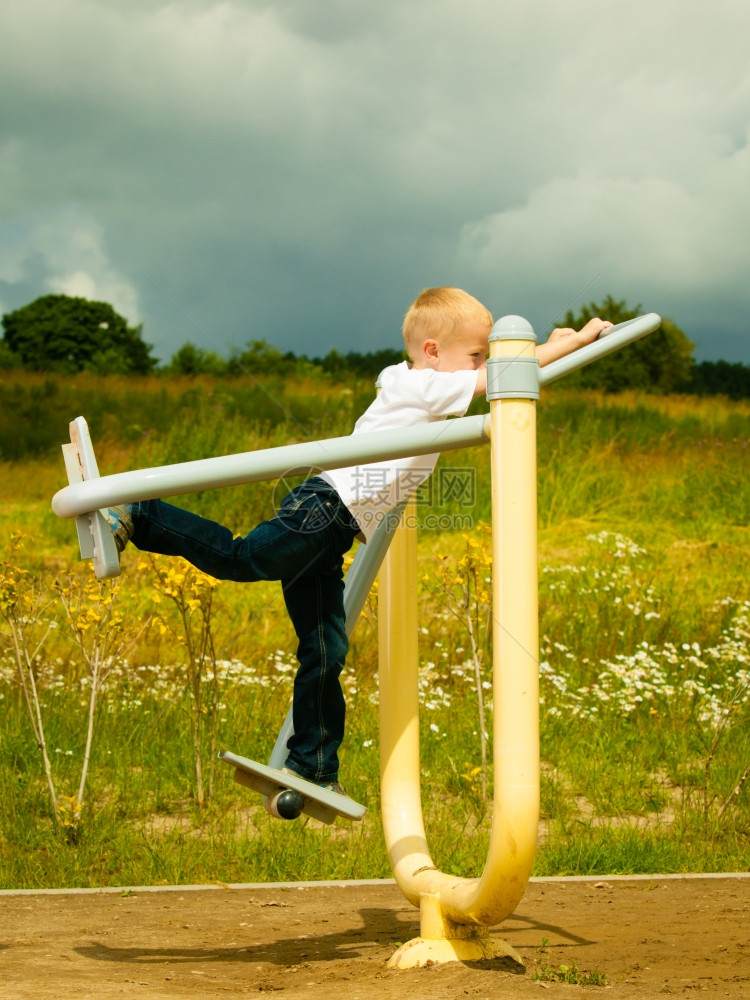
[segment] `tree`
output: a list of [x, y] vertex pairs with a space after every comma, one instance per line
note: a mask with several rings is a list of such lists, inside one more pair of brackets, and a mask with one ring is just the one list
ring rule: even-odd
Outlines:
[[0, 340], [0, 371], [14, 369], [22, 367], [20, 358], [12, 352], [4, 340]]
[[189, 342], [181, 347], [172, 357], [164, 370], [168, 374], [196, 375], [203, 374], [214, 376], [227, 375], [228, 366], [227, 362], [214, 352], [200, 348]]
[[341, 376], [346, 374], [375, 379], [385, 367], [400, 363], [406, 356], [404, 351], [393, 348], [384, 348], [376, 351], [363, 353], [351, 351], [344, 356], [334, 349], [322, 359], [314, 359], [315, 363], [320, 364], [324, 371], [335, 376]]
[[264, 340], [252, 340], [247, 342], [244, 350], [234, 355], [230, 367], [230, 371], [237, 372], [248, 372], [253, 375], [276, 375], [282, 377], [287, 377], [294, 373], [297, 365], [296, 355], [291, 351], [284, 353]]
[[[663, 318], [661, 326], [657, 331], [617, 352], [601, 359], [565, 379], [566, 383], [589, 387], [603, 388], [608, 391], [618, 391], [629, 388], [639, 388], [655, 392], [667, 393], [680, 390], [689, 381], [694, 364], [693, 357], [694, 345], [670, 318]], [[609, 294], [601, 304], [591, 303], [581, 309], [578, 315], [568, 311], [562, 325], [579, 329], [592, 318], [598, 316], [617, 324], [640, 315], [643, 311], [640, 305], [632, 309], [628, 308], [625, 301], [616, 301]]]
[[144, 374], [150, 372], [157, 363], [150, 353], [152, 347], [141, 339], [141, 326], [132, 327], [108, 304], [60, 294], [41, 296], [30, 304], [2, 317], [6, 348], [19, 358], [23, 367], [31, 370], [70, 373], [87, 370], [103, 374]]
[[725, 395], [732, 399], [750, 398], [750, 366], [737, 362], [733, 363], [722, 360], [717, 361], [703, 361], [693, 367], [690, 378], [683, 387], [683, 391], [700, 395]]

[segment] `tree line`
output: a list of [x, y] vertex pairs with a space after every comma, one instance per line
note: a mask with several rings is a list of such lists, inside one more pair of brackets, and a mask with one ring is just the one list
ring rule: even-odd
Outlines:
[[[335, 379], [357, 377], [374, 379], [383, 368], [407, 358], [403, 351], [393, 348], [364, 352], [331, 350], [321, 358], [281, 351], [263, 340], [254, 340], [224, 356], [187, 342], [163, 365], [152, 354], [152, 346], [143, 340], [142, 326], [132, 326], [108, 304], [60, 294], [46, 295], [2, 317], [3, 336], [0, 340], [0, 370], [20, 369], [65, 374], [87, 371], [97, 374], [142, 374], [230, 377], [243, 373], [286, 378], [324, 375]], [[672, 319], [664, 318], [659, 331], [566, 378], [566, 384], [615, 392], [634, 387], [660, 393], [722, 394], [734, 399], [750, 398], [750, 365], [720, 361], [694, 361], [694, 345]], [[569, 310], [561, 325], [578, 329], [596, 314], [617, 324], [640, 314], [641, 306], [632, 308], [608, 295], [601, 303], [590, 303], [575, 314]]]

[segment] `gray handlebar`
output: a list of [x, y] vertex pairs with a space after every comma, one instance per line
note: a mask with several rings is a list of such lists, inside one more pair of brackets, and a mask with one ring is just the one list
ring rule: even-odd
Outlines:
[[589, 364], [594, 361], [646, 336], [658, 328], [661, 323], [661, 317], [655, 313], [649, 313], [616, 325], [602, 332], [597, 340], [542, 368], [539, 373], [540, 385], [546, 385]]

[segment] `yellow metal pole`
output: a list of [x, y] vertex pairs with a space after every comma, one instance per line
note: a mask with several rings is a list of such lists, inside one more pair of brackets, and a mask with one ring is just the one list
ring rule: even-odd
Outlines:
[[428, 849], [422, 814], [420, 780], [418, 675], [417, 567], [416, 502], [412, 499], [406, 507], [400, 524], [393, 537], [378, 577], [378, 608], [381, 805], [387, 848], [394, 876], [409, 900], [418, 906], [420, 892], [411, 882], [415, 872], [434, 868]]
[[[507, 396], [491, 399], [493, 579], [493, 678], [494, 804], [493, 827], [487, 865], [482, 879], [489, 885], [481, 906], [493, 907], [499, 921], [511, 913], [522, 896], [533, 864], [539, 820], [538, 590], [537, 569], [536, 408], [535, 396]], [[490, 359], [497, 359], [499, 374], [510, 373], [509, 385], [517, 385], [525, 380], [512, 377], [516, 366], [533, 382], [538, 379], [534, 333], [527, 324], [519, 330], [499, 330], [490, 345]], [[498, 389], [509, 392], [530, 390]]]
[[[460, 959], [468, 960], [509, 954], [521, 961], [505, 942], [487, 938], [487, 928], [506, 918], [514, 910], [525, 891], [535, 852], [539, 807], [538, 672], [535, 399], [538, 395], [538, 368], [534, 354], [535, 336], [526, 322], [510, 316], [496, 324], [491, 341], [488, 381], [492, 447], [494, 772], [493, 823], [486, 866], [481, 879], [461, 879], [438, 871], [431, 860], [423, 823], [419, 783], [416, 537], [410, 523], [399, 528], [380, 574], [379, 596], [381, 755], [381, 789], [385, 840], [395, 879], [404, 893], [421, 911], [421, 935], [398, 950], [389, 964], [400, 967]], [[407, 521], [416, 520], [415, 511], [407, 511]]]

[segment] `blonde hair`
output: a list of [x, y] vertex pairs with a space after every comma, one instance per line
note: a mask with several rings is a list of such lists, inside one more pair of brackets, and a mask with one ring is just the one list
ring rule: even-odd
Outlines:
[[488, 309], [474, 297], [461, 289], [449, 287], [438, 287], [423, 290], [406, 313], [402, 329], [406, 351], [412, 359], [417, 355], [425, 340], [434, 339], [444, 347], [448, 345], [459, 328], [468, 320], [492, 327], [493, 319]]

